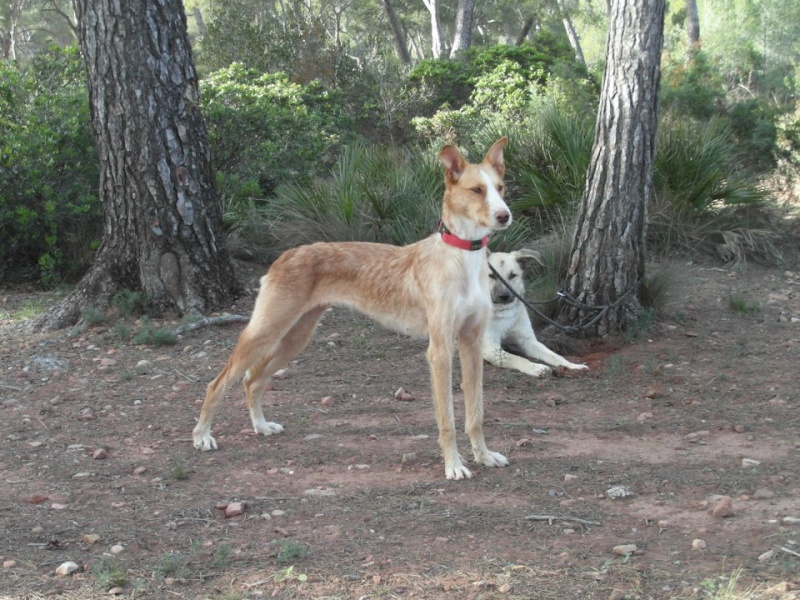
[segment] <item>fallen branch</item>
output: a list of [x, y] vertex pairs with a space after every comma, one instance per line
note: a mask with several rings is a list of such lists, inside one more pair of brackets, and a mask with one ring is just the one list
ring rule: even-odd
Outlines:
[[789, 549], [785, 547], [780, 547], [781, 550], [785, 552], [794, 556], [800, 557], [800, 553], [797, 552]]
[[205, 317], [191, 323], [177, 327], [173, 332], [177, 336], [208, 326], [221, 325], [240, 322], [245, 323], [249, 322], [249, 317], [233, 314], [227, 314], [215, 317]]
[[597, 521], [592, 521], [570, 516], [540, 515], [527, 515], [524, 520], [545, 521], [552, 525], [554, 521], [572, 521], [586, 525], [601, 525], [601, 523]]

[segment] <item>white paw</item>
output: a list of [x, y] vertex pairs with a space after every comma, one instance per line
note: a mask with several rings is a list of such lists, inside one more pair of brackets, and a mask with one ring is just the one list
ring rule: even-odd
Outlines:
[[588, 370], [588, 366], [584, 364], [579, 364], [568, 362], [564, 365], [567, 369], [574, 370]]
[[531, 363], [526, 369], [525, 373], [533, 377], [543, 377], [551, 374], [552, 370], [550, 367], [543, 365]]
[[503, 455], [499, 453], [491, 451], [487, 449], [481, 456], [476, 456], [476, 462], [488, 467], [503, 467], [508, 465], [509, 463], [508, 459]]
[[277, 423], [264, 421], [259, 423], [254, 424], [254, 429], [256, 433], [266, 436], [277, 434], [283, 431], [283, 426]]
[[451, 465], [445, 465], [445, 469], [446, 479], [451, 480], [456, 480], [469, 479], [472, 477], [472, 473], [459, 460]]
[[196, 450], [206, 451], [217, 450], [218, 446], [216, 440], [212, 437], [210, 433], [208, 433], [198, 436], [194, 436], [194, 446]]

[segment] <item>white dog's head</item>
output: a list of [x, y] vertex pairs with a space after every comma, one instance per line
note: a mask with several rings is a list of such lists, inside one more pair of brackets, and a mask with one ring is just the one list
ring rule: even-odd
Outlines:
[[[497, 252], [489, 254], [488, 261], [501, 277], [511, 285], [518, 294], [523, 295], [525, 290], [523, 278], [523, 271], [519, 261], [532, 258], [544, 266], [541, 255], [537, 250], [523, 249], [511, 253]], [[490, 270], [489, 276], [491, 280], [491, 299], [496, 308], [506, 305], [510, 306], [517, 301], [516, 297], [494, 273]]]

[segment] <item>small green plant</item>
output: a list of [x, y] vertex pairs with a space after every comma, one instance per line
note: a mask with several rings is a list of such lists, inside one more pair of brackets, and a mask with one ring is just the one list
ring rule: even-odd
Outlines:
[[32, 300], [26, 302], [17, 312], [12, 315], [12, 319], [17, 320], [25, 320], [30, 319], [42, 313], [45, 309], [44, 304], [38, 300]]
[[112, 303], [122, 316], [128, 317], [143, 314], [145, 306], [142, 293], [125, 289], [118, 292], [112, 299]]
[[604, 369], [606, 377], [618, 377], [624, 373], [624, 359], [620, 355], [614, 354], [616, 355], [611, 355], [605, 363]]
[[120, 373], [120, 379], [125, 382], [130, 381], [134, 378], [135, 374], [134, 372], [128, 369], [124, 370]]
[[106, 320], [106, 315], [102, 311], [91, 305], [87, 305], [81, 309], [81, 315], [84, 322], [88, 327], [98, 324]]
[[280, 547], [276, 556], [276, 559], [279, 564], [285, 564], [300, 559], [305, 558], [310, 552], [307, 547], [293, 540], [286, 540]]
[[131, 337], [132, 331], [130, 324], [122, 321], [117, 321], [112, 330], [113, 335], [120, 341], [125, 342], [129, 341]]
[[744, 314], [752, 314], [760, 312], [760, 307], [759, 302], [749, 301], [744, 297], [738, 294], [730, 294], [728, 301], [728, 306], [731, 311]]
[[667, 303], [669, 292], [673, 287], [675, 276], [673, 271], [669, 268], [665, 268], [648, 275], [641, 283], [638, 290], [638, 297], [643, 307], [652, 309], [657, 312], [661, 311]]
[[185, 557], [179, 553], [165, 553], [162, 557], [156, 569], [156, 574], [162, 578], [171, 577], [181, 579], [186, 578], [189, 574], [189, 570], [185, 563]]
[[279, 582], [296, 579], [298, 581], [303, 582], [307, 581], [308, 577], [305, 573], [294, 574], [294, 566], [292, 565], [281, 571], [276, 572], [273, 576], [274, 581]]
[[184, 464], [179, 463], [173, 466], [171, 473], [172, 478], [178, 481], [182, 481], [187, 480], [190, 476], [190, 471]]
[[108, 557], [103, 556], [100, 561], [91, 567], [90, 572], [97, 580], [98, 585], [104, 589], [108, 589], [116, 587], [125, 587], [127, 580], [127, 572], [117, 560], [116, 558]]
[[651, 307], [638, 313], [635, 318], [628, 323], [624, 335], [624, 339], [629, 342], [643, 337], [651, 330], [655, 320], [655, 312]]
[[136, 345], [148, 345], [157, 346], [172, 345], [177, 342], [177, 336], [172, 330], [155, 328], [148, 319], [143, 319], [141, 328], [131, 341]]
[[230, 559], [231, 549], [228, 544], [221, 544], [214, 553], [213, 558], [213, 565], [216, 569], [220, 570], [224, 570], [228, 565]]

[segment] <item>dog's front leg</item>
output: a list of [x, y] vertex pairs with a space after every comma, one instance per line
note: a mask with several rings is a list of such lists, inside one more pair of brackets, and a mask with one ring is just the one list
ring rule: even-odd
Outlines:
[[444, 458], [446, 478], [459, 480], [472, 477], [471, 472], [463, 465], [461, 457], [457, 449], [452, 392], [452, 365], [454, 350], [452, 336], [438, 332], [431, 332], [429, 345], [427, 353], [431, 374], [433, 392], [439, 435], [439, 443]]
[[475, 461], [485, 466], [496, 467], [501, 467], [509, 464], [507, 458], [501, 454], [490, 450], [486, 446], [482, 427], [484, 415], [483, 402], [483, 360], [481, 344], [481, 329], [479, 325], [463, 329], [459, 336], [459, 354], [461, 363], [465, 404], [465, 430], [470, 439]]

